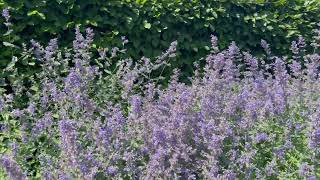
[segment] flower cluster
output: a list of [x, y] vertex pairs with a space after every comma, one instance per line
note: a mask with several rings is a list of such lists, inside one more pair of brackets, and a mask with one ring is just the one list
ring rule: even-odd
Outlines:
[[[205, 58], [206, 62], [204, 67], [196, 66], [196, 72], [189, 85], [179, 82], [179, 70], [175, 70], [166, 88], [160, 86], [159, 78], [151, 78], [170, 64], [167, 60], [175, 55], [177, 45], [176, 41], [171, 44], [168, 50], [153, 60], [144, 57], [140, 60], [122, 59], [114, 63], [117, 53], [126, 53], [118, 48], [109, 52], [105, 49], [99, 50], [100, 58], [95, 59], [91, 48], [94, 36], [92, 29], [86, 29], [85, 37], [77, 27], [72, 49], [59, 50], [57, 39], [51, 40], [46, 48], [32, 40], [30, 49], [43, 71], [36, 75], [31, 88], [25, 94], [28, 102], [23, 109], [14, 103], [18, 96], [18, 92], [0, 97], [1, 125], [1, 138], [10, 135], [9, 144], [5, 153], [1, 158], [1, 165], [10, 179], [25, 179], [36, 176], [46, 179], [225, 179], [305, 178], [316, 179], [320, 174], [320, 141], [319, 78], [320, 55], [316, 53], [306, 54], [306, 44], [302, 37], [292, 44], [292, 56], [284, 57], [273, 56], [267, 42], [262, 39], [261, 44], [266, 53], [266, 59], [254, 57], [248, 52], [242, 52], [233, 41], [226, 50], [219, 50], [216, 36], [211, 36], [212, 52]], [[129, 40], [123, 37], [124, 45]]]

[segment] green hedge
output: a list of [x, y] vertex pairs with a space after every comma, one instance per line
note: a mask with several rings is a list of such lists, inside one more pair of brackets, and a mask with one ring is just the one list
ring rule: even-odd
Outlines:
[[[10, 41], [17, 44], [35, 39], [41, 42], [48, 42], [49, 38], [58, 37], [63, 46], [71, 43], [74, 36], [74, 27], [79, 24], [83, 28], [90, 26], [96, 31], [96, 47], [103, 46], [121, 46], [121, 36], [127, 36], [130, 42], [127, 47], [129, 57], [138, 58], [143, 55], [149, 57], [157, 56], [168, 47], [172, 41], [179, 40], [177, 61], [173, 62], [173, 67], [181, 67], [185, 76], [191, 75], [193, 62], [207, 53], [210, 42], [210, 33], [218, 36], [221, 48], [225, 47], [233, 40], [243, 49], [249, 49], [255, 53], [261, 53], [260, 40], [264, 39], [271, 43], [275, 53], [279, 54], [287, 52], [287, 48], [295, 37], [301, 35], [310, 40], [312, 32], [320, 18], [320, 8], [319, 1], [293, 0], [256, 0], [252, 1], [238, 0], [140, 0], [133, 1], [129, 0], [11, 0], [0, 0], [1, 10], [5, 7], [10, 7], [14, 31]], [[12, 49], [1, 44], [0, 63], [0, 69], [4, 68], [11, 60]], [[27, 63], [17, 64], [23, 72], [32, 73], [33, 68]], [[3, 23], [4, 19], [0, 18], [1, 27], [0, 31], [3, 35], [7, 31]], [[8, 37], [2, 35], [0, 41], [8, 41]], [[3, 77], [9, 75], [2, 72]]]

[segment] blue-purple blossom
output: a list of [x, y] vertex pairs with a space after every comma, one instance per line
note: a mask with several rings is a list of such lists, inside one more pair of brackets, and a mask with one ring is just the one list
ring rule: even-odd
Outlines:
[[255, 138], [255, 140], [257, 143], [261, 143], [267, 141], [268, 141], [269, 138], [267, 134], [265, 133], [258, 133]]
[[211, 47], [216, 54], [219, 50], [218, 43], [218, 38], [216, 36], [212, 35], [211, 36]]
[[35, 135], [38, 135], [42, 133], [46, 133], [46, 129], [51, 127], [50, 126], [53, 124], [53, 118], [51, 113], [49, 112], [50, 113], [46, 113], [42, 118], [37, 121], [35, 127], [33, 131], [34, 131]]
[[9, 10], [8, 8], [4, 8], [2, 11], [2, 16], [5, 18], [6, 22], [9, 22], [10, 17]]
[[115, 47], [111, 49], [111, 57], [116, 57], [117, 55], [117, 51], [118, 53], [119, 49], [118, 47]]
[[140, 114], [142, 110], [141, 108], [142, 104], [141, 99], [139, 96], [133, 96], [131, 102], [132, 110], [133, 114], [138, 115]]
[[277, 174], [276, 166], [276, 162], [275, 161], [271, 161], [266, 167], [265, 169], [267, 176], [272, 176]]
[[27, 108], [27, 112], [31, 114], [32, 115], [35, 113], [36, 109], [35, 104], [31, 103]]
[[44, 58], [46, 61], [50, 61], [58, 49], [58, 42], [56, 37], [55, 39], [51, 39], [47, 47], [45, 48], [44, 53]]
[[18, 109], [14, 109], [12, 112], [12, 116], [16, 118], [19, 118], [24, 114], [22, 110]]
[[27, 180], [28, 179], [21, 169], [20, 168], [18, 164], [12, 159], [13, 158], [7, 155], [5, 155], [1, 157], [1, 165], [6, 171], [7, 172], [10, 179], [25, 180]]
[[77, 27], [76, 26], [75, 31], [76, 36], [74, 41], [73, 42], [73, 48], [77, 50], [85, 49], [86, 48], [85, 39], [82, 34], [81, 35], [80, 29], [81, 28]]
[[114, 176], [117, 174], [118, 170], [118, 168], [114, 166], [109, 166], [107, 169], [107, 175]]
[[[319, 74], [320, 56], [315, 53], [304, 55], [308, 46], [302, 37], [292, 43], [293, 58], [272, 56], [269, 44], [262, 40], [261, 44], [269, 57], [255, 57], [248, 52], [242, 52], [233, 41], [226, 50], [219, 51], [218, 40], [215, 36], [211, 37], [212, 50], [206, 58], [204, 69], [200, 63], [196, 65], [197, 70], [189, 85], [180, 81], [180, 70], [174, 70], [166, 86], [161, 86], [161, 78], [152, 79], [152, 76], [170, 64], [167, 59], [175, 56], [177, 41], [172, 42], [169, 48], [156, 59], [142, 58], [141, 60], [123, 59], [104, 67], [101, 62], [109, 59], [106, 48], [99, 49], [100, 58], [94, 59], [90, 48], [94, 38], [93, 29], [86, 29], [86, 35], [82, 35], [78, 26], [72, 50], [60, 50], [56, 39], [52, 39], [45, 48], [35, 41], [31, 42], [30, 52], [40, 61], [42, 72], [34, 76], [40, 82], [40, 86], [31, 86], [41, 90], [27, 92], [27, 102], [20, 107], [15, 102], [20, 96], [15, 87], [13, 95], [7, 95], [0, 98], [1, 126], [5, 127], [9, 143], [8, 148], [13, 157], [4, 156], [2, 164], [10, 178], [19, 175], [25, 177], [18, 164], [25, 165], [29, 158], [40, 164], [38, 170], [42, 179], [92, 179], [99, 176], [117, 179], [125, 178], [144, 179], [256, 179], [279, 178], [279, 173], [286, 172], [288, 179], [301, 177], [314, 180], [318, 151], [320, 144], [320, 111], [317, 106], [319, 102]], [[117, 59], [119, 52], [125, 52], [115, 47], [110, 52], [112, 58]], [[20, 166], [28, 172], [33, 172], [29, 166]], [[296, 157], [294, 153], [300, 153], [292, 164], [290, 157]], [[32, 148], [32, 156], [23, 152]], [[16, 125], [19, 129], [19, 133], [13, 131]], [[124, 45], [128, 39], [122, 37]]]
[[301, 62], [293, 61], [292, 65], [291, 63], [290, 66], [291, 70], [296, 77], [300, 77], [298, 76], [301, 75], [301, 71], [302, 67], [300, 63]]
[[5, 104], [5, 102], [1, 96], [0, 98], [0, 113], [4, 110]]
[[128, 37], [122, 36], [121, 35], [122, 44], [124, 45], [128, 43], [129, 42], [127, 38]]
[[66, 87], [69, 87], [73, 89], [81, 88], [82, 81], [80, 73], [76, 71], [72, 71], [66, 78], [65, 81]]
[[307, 164], [309, 163], [302, 163], [300, 166], [299, 171], [299, 175], [303, 177], [305, 177], [311, 174], [312, 172], [313, 174], [314, 167], [309, 165]]
[[60, 139], [61, 143], [60, 146], [63, 153], [68, 160], [67, 165], [71, 167], [76, 167], [78, 162], [77, 161], [77, 157], [79, 154], [77, 140], [77, 130], [76, 123], [70, 120], [69, 120], [64, 119], [59, 122]]
[[270, 47], [268, 43], [266, 42], [268, 41], [262, 40], [261, 41], [261, 46], [268, 55], [272, 54], [271, 53]]
[[316, 176], [309, 176], [305, 179], [310, 180], [317, 180]]

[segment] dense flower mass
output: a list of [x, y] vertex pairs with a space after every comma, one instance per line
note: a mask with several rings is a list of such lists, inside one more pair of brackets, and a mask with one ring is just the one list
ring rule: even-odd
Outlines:
[[[317, 52], [319, 46], [317, 38], [312, 45], [315, 49], [314, 53], [308, 55], [305, 49], [308, 45], [304, 41], [303, 36], [291, 44], [292, 55], [285, 57], [273, 56], [268, 43], [262, 39], [261, 45], [265, 52], [265, 57], [254, 57], [248, 52], [242, 52], [233, 41], [226, 50], [219, 50], [216, 36], [211, 37], [212, 51], [205, 59], [205, 67], [195, 65], [195, 72], [188, 85], [179, 81], [179, 70], [174, 70], [171, 78], [166, 87], [161, 85], [161, 73], [170, 63], [169, 59], [175, 56], [177, 41], [173, 42], [167, 50], [155, 59], [143, 58], [137, 61], [129, 59], [117, 59], [118, 55], [126, 51], [120, 48], [113, 48], [110, 52], [103, 48], [99, 49], [100, 58], [93, 58], [92, 44], [94, 35], [92, 29], [87, 29], [85, 37], [77, 27], [72, 49], [59, 50], [57, 39], [51, 40], [46, 48], [32, 40], [30, 50], [23, 53], [35, 58], [42, 69], [28, 84], [29, 88], [19, 85], [14, 93], [0, 96], [1, 128], [0, 137], [8, 140], [4, 152], [1, 156], [1, 166], [7, 177], [13, 179], [26, 179], [34, 177], [45, 179], [228, 179], [264, 179], [268, 178], [295, 179], [303, 178], [316, 179], [320, 177], [320, 104], [319, 93], [320, 83], [319, 76], [320, 56]], [[23, 107], [15, 105], [21, 97], [27, 99]], [[122, 37], [123, 45], [127, 43], [127, 39]], [[4, 10], [3, 15], [9, 17]]]

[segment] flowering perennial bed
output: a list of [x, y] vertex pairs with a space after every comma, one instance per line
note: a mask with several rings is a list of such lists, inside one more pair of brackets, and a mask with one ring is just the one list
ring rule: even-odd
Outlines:
[[[0, 99], [1, 125], [0, 139], [6, 139], [1, 147], [1, 163], [4, 175], [12, 179], [167, 179], [300, 179], [316, 179], [320, 177], [320, 137], [319, 70], [320, 60], [319, 49], [320, 31], [316, 31], [315, 41], [311, 44], [314, 48], [314, 53], [308, 54], [304, 50], [307, 45], [302, 37], [292, 43], [292, 57], [279, 57], [273, 56], [267, 42], [262, 40], [261, 44], [265, 51], [265, 56], [260, 58], [254, 57], [248, 52], [241, 52], [234, 42], [226, 50], [218, 50], [216, 36], [211, 36], [212, 52], [205, 58], [206, 64], [203, 68], [195, 63], [195, 72], [188, 85], [179, 82], [179, 71], [175, 70], [167, 87], [159, 86], [161, 78], [151, 78], [153, 73], [160, 74], [164, 68], [170, 65], [170, 57], [174, 56], [177, 42], [173, 42], [168, 50], [154, 60], [144, 58], [135, 62], [129, 59], [118, 60], [116, 64], [112, 63], [120, 53], [125, 53], [125, 49], [113, 48], [110, 53], [105, 49], [99, 50], [100, 58], [94, 60], [90, 49], [94, 34], [91, 29], [87, 29], [84, 37], [77, 28], [72, 49], [59, 50], [56, 38], [51, 40], [47, 47], [43, 47], [34, 40], [30, 49], [25, 46], [21, 58], [36, 58], [42, 69], [27, 85], [19, 84], [13, 85], [13, 94], [3, 94]], [[27, 102], [25, 108], [16, 103], [23, 98]]]

